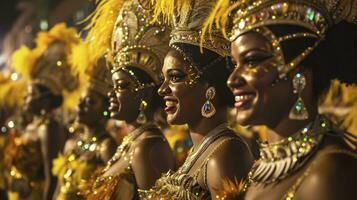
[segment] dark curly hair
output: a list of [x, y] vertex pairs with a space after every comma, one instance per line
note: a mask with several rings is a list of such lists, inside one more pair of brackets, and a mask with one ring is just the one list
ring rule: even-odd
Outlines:
[[[224, 106], [233, 106], [234, 102], [234, 98], [227, 85], [226, 82], [229, 76], [232, 71], [234, 65], [232, 63], [230, 57], [223, 57], [222, 59], [213, 65], [208, 68], [204, 70], [199, 81], [206, 81], [210, 86], [214, 86], [216, 90], [217, 95], [220, 99], [220, 103]], [[201, 51], [199, 46], [189, 44], [179, 43], [175, 43], [174, 45], [182, 50], [191, 62], [195, 63], [199, 67], [203, 68], [211, 64], [222, 56], [212, 51], [207, 49], [203, 49], [203, 54]], [[170, 48], [175, 51], [175, 48]]]

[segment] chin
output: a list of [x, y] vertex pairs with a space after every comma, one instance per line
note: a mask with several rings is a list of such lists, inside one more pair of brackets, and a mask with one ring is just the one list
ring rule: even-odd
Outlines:
[[180, 117], [180, 114], [178, 110], [176, 113], [172, 114], [167, 114], [167, 123], [170, 125], [182, 125], [187, 123], [187, 120], [184, 120], [184, 118]]
[[236, 119], [235, 117], [237, 123], [242, 126], [245, 126], [254, 125], [254, 118], [255, 118], [253, 114], [253, 110], [246, 110], [244, 111], [237, 111]]

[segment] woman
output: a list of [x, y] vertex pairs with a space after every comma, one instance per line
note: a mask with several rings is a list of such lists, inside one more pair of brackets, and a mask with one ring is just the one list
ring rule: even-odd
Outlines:
[[[92, 200], [97, 199], [139, 199], [137, 189], [149, 189], [161, 175], [174, 167], [174, 159], [169, 145], [154, 120], [154, 114], [160, 106], [156, 91], [157, 87], [160, 82], [160, 71], [164, 57], [168, 48], [168, 32], [164, 27], [157, 23], [152, 23], [151, 16], [151, 12], [145, 8], [137, 0], [123, 1], [116, 22], [112, 26], [113, 31], [107, 31], [107, 35], [113, 33], [111, 40], [112, 46], [108, 56], [113, 58], [112, 80], [114, 84], [114, 89], [117, 100], [118, 111], [111, 114], [115, 114], [115, 118], [124, 121], [131, 127], [128, 134], [124, 139], [114, 155], [109, 161], [104, 169], [93, 178], [92, 181], [87, 182], [82, 191], [86, 199]], [[118, 1], [113, 0], [101, 5], [97, 8], [98, 13], [94, 14], [94, 19], [99, 20], [95, 23], [100, 26], [101, 17], [95, 17], [102, 14], [103, 18], [108, 11], [104, 8], [116, 9]], [[98, 34], [98, 27], [94, 26], [91, 30], [89, 37], [93, 34]], [[98, 41], [94, 40], [92, 45], [95, 46]], [[116, 106], [116, 102], [112, 102], [112, 108]]]
[[9, 199], [51, 199], [54, 192], [56, 183], [56, 178], [51, 175], [52, 161], [62, 150], [64, 145], [66, 134], [64, 126], [54, 118], [54, 110], [64, 105], [70, 105], [75, 99], [76, 95], [76, 91], [79, 87], [77, 76], [71, 73], [71, 67], [68, 61], [74, 46], [78, 44], [79, 42], [75, 29], [67, 28], [65, 24], [58, 24], [49, 31], [39, 33], [36, 39], [36, 48], [31, 50], [24, 46], [13, 55], [13, 62], [16, 69], [24, 78], [30, 81], [24, 107], [25, 112], [32, 113], [35, 117], [20, 136], [14, 139], [11, 143], [5, 158], [9, 173], [8, 175]]
[[[220, 1], [212, 15], [221, 27], [225, 27], [230, 10], [234, 29], [230, 30], [231, 36], [232, 57], [236, 64], [236, 68], [228, 80], [228, 85], [235, 97], [235, 106], [237, 111], [236, 120], [242, 125], [265, 125], [267, 129], [267, 141], [261, 144], [261, 156], [252, 168], [244, 189], [245, 193], [240, 196], [246, 199], [312, 199], [316, 200], [345, 199], [356, 199], [353, 183], [356, 181], [357, 153], [349, 146], [356, 147], [356, 138], [340, 130], [324, 116], [318, 114], [317, 103], [329, 86], [332, 79], [339, 79], [342, 83], [357, 83], [355, 67], [357, 63], [356, 50], [357, 26], [355, 25], [357, 13], [356, 2], [347, 0], [338, 1], [286, 1], [282, 2], [269, 0], [263, 2], [254, 0], [243, 2], [236, 2], [230, 6], [228, 1]], [[213, 24], [209, 21], [207, 25]]]
[[203, 53], [201, 53], [199, 45], [200, 41], [199, 31], [212, 7], [213, 1], [188, 1], [188, 4], [177, 5], [172, 1], [167, 1], [156, 4], [156, 9], [166, 15], [171, 12], [161, 8], [176, 8], [181, 13], [176, 13], [173, 22], [173, 29], [171, 33], [170, 50], [166, 56], [162, 70], [165, 79], [159, 90], [159, 94], [164, 98], [166, 105], [167, 120], [169, 124], [188, 124], [193, 144], [193, 148], [181, 168], [175, 173], [168, 173], [158, 180], [155, 186], [149, 191], [142, 191], [143, 199], [173, 199], [177, 200], [200, 199], [219, 199], [216, 193], [222, 189], [221, 179], [225, 179], [238, 182], [247, 175], [252, 162], [252, 155], [246, 143], [227, 126], [227, 107], [233, 102], [225, 82], [230, 72], [228, 61], [228, 42], [219, 34], [214, 33], [203, 40]]
[[112, 139], [106, 129], [106, 125], [109, 118], [109, 112], [107, 111], [109, 104], [107, 93], [111, 90], [110, 73], [105, 66], [104, 60], [100, 60], [97, 65], [91, 64], [82, 58], [88, 58], [87, 45], [82, 45], [75, 48], [72, 55], [73, 63], [80, 69], [87, 69], [89, 81], [78, 105], [76, 121], [77, 128], [74, 132], [73, 138], [67, 140], [63, 152], [54, 162], [52, 171], [58, 178], [57, 188], [53, 199], [60, 200], [67, 200], [83, 199], [83, 196], [79, 195], [79, 186], [83, 180], [88, 180], [94, 171], [100, 170], [114, 154], [116, 146], [114, 139]]

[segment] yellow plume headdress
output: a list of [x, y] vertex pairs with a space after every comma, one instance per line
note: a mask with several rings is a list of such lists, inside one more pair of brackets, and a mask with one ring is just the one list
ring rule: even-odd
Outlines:
[[0, 93], [0, 111], [2, 116], [7, 116], [12, 115], [16, 108], [18, 108], [24, 103], [24, 99], [26, 95], [26, 82], [24, 79], [14, 80], [11, 79], [11, 76], [1, 73], [0, 76], [0, 86], [1, 84]]
[[83, 87], [88, 88], [106, 97], [108, 92], [112, 89], [111, 81], [110, 72], [108, 67], [106, 67], [106, 63], [103, 57], [95, 63], [94, 59], [89, 59], [91, 56], [88, 43], [82, 43], [74, 48], [70, 58], [69, 59], [72, 64], [79, 74], [83, 74], [83, 78], [81, 80]]
[[[328, 30], [336, 24], [342, 21], [357, 23], [357, 2], [353, 0], [285, 0], [284, 1], [278, 0], [217, 0], [216, 5], [205, 24], [202, 35], [213, 28], [219, 27], [224, 32], [226, 36], [228, 31], [230, 40], [233, 41], [239, 36], [249, 31], [255, 31], [261, 33], [269, 39], [273, 45], [277, 55], [280, 59], [280, 63], [278, 67], [280, 78], [285, 77], [287, 73], [297, 66], [307, 55], [311, 53], [324, 38]], [[316, 40], [314, 44], [308, 47], [299, 55], [287, 63], [285, 61], [281, 49], [280, 43], [294, 38], [308, 38]], [[273, 25], [282, 25], [291, 25], [300, 27], [306, 31], [291, 33], [278, 37], [267, 27]], [[227, 24], [233, 24], [232, 28], [227, 30]]]
[[[151, 10], [147, 6], [149, 1], [127, 0], [105, 0], [99, 4], [91, 18], [91, 22], [87, 28], [90, 29], [87, 40], [92, 51], [99, 50], [100, 53], [92, 57], [98, 60], [104, 53], [107, 53], [107, 57], [112, 63], [113, 67], [111, 71], [113, 73], [121, 69], [126, 72], [137, 80], [138, 89], [155, 85], [159, 85], [161, 81], [160, 73], [164, 58], [169, 48], [168, 44], [169, 40], [169, 31], [162, 23], [153, 21]], [[135, 67], [145, 72], [154, 81], [151, 83], [143, 83], [139, 81], [134, 71], [129, 67]], [[114, 13], [110, 15], [107, 13]]]
[[74, 48], [81, 43], [79, 38], [75, 29], [67, 27], [64, 23], [56, 24], [49, 32], [39, 32], [35, 40], [37, 46], [33, 49], [23, 46], [13, 54], [12, 61], [15, 70], [24, 78], [34, 83], [38, 83], [43, 85], [50, 89], [51, 92], [56, 95], [63, 95], [64, 97], [63, 107], [69, 109], [70, 109], [77, 105], [81, 93], [80, 88], [79, 79], [82, 74], [78, 73], [74, 74], [74, 69], [70, 62], [70, 58]]
[[216, 2], [215, 0], [152, 0], [154, 7], [154, 15], [155, 19], [162, 18], [168, 23], [172, 25], [172, 28], [170, 44], [171, 45], [175, 43], [185, 43], [189, 44], [203, 47], [212, 51], [222, 56], [230, 56], [230, 45], [228, 40], [224, 38], [220, 31], [213, 29], [210, 33], [210, 35], [204, 35], [201, 38], [201, 30], [203, 26], [214, 6]]

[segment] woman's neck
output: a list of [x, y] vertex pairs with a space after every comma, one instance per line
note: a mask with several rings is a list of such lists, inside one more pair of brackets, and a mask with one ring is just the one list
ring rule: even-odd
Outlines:
[[193, 145], [195, 146], [200, 143], [203, 138], [212, 130], [221, 124], [227, 122], [227, 111], [224, 109], [217, 109], [217, 111], [215, 115], [210, 118], [206, 118], [202, 117], [202, 119], [196, 123], [194, 124], [189, 124], [190, 131], [190, 135], [192, 140]]
[[268, 143], [274, 143], [280, 141], [289, 137], [308, 125], [309, 123], [313, 121], [318, 113], [317, 109], [313, 111], [315, 112], [309, 112], [309, 118], [305, 120], [295, 120], [291, 119], [287, 116], [282, 119], [278, 122], [276, 126], [272, 127], [268, 127], [267, 132], [267, 139]]

